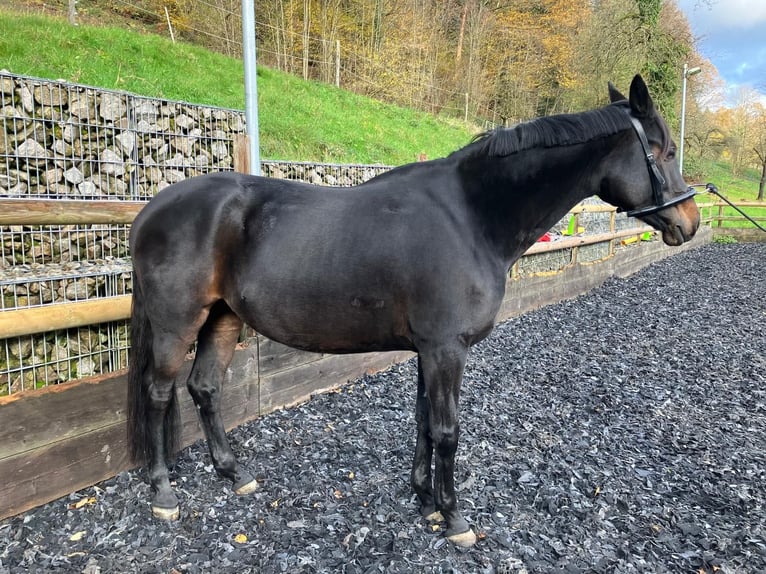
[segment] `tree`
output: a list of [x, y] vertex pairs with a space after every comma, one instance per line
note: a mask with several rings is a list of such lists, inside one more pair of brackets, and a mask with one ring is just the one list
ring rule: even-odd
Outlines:
[[753, 141], [756, 135], [756, 123], [758, 116], [758, 104], [759, 94], [753, 89], [747, 86], [743, 86], [738, 89], [735, 99], [735, 106], [732, 110], [730, 129], [727, 134], [727, 146], [731, 153], [732, 173], [739, 176], [745, 167], [753, 163], [752, 159]]
[[764, 190], [766, 186], [766, 108], [758, 102], [755, 107], [754, 132], [754, 144], [753, 151], [758, 161], [761, 174], [760, 176], [757, 200], [764, 201]]
[[702, 71], [700, 75], [696, 75], [688, 80], [685, 117], [684, 172], [693, 177], [702, 175], [702, 160], [720, 157], [723, 150], [725, 136], [717, 120], [716, 110], [722, 108], [725, 100], [725, 86], [712, 63], [703, 58], [692, 57], [688, 63], [689, 67], [699, 67]]

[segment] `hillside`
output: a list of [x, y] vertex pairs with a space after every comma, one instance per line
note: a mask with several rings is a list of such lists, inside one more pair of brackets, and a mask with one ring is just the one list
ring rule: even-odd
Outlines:
[[[20, 14], [0, 7], [0, 66], [14, 73], [45, 78], [60, 79], [150, 96], [239, 109], [244, 109], [243, 69], [241, 61], [183, 43], [174, 43], [162, 37], [113, 27], [70, 26], [64, 19], [52, 16]], [[454, 120], [440, 119], [425, 113], [384, 103], [316, 82], [307, 82], [275, 70], [258, 67], [259, 124], [263, 158], [350, 163], [376, 163], [394, 165], [415, 161], [421, 152], [431, 158], [440, 157], [466, 144], [471, 136], [468, 126]]]

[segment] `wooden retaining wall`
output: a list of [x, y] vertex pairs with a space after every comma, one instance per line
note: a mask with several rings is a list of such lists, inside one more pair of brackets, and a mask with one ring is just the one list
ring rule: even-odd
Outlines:
[[[131, 466], [126, 457], [125, 434], [126, 375], [124, 371], [33, 391], [18, 393], [0, 399], [0, 519], [14, 515], [110, 477]], [[374, 372], [411, 357], [411, 353], [376, 353], [352, 355], [321, 355], [296, 351], [259, 336], [237, 351], [224, 383], [222, 410], [226, 427], [230, 429], [271, 411], [308, 400], [314, 394], [329, 390], [366, 373]], [[574, 264], [559, 272], [509, 278], [506, 295], [499, 319], [506, 319], [524, 312], [582, 294], [596, 287], [612, 276], [627, 276], [653, 262], [709, 241], [712, 233], [705, 227], [693, 241], [681, 248], [667, 248], [659, 240], [616, 251], [613, 256], [596, 263]], [[177, 386], [182, 413], [183, 432], [182, 445], [188, 445], [202, 436], [195, 409], [183, 383]], [[185, 380], [190, 364], [179, 379]]]

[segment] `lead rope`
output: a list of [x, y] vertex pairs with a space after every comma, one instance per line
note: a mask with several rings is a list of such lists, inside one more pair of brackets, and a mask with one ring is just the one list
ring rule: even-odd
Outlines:
[[712, 183], [708, 183], [704, 184], [693, 184], [688, 187], [692, 188], [704, 186], [706, 191], [715, 195], [737, 211], [759, 229], [764, 232], [766, 232], [766, 228], [763, 227], [737, 206], [730, 201], [719, 192], [717, 186]]

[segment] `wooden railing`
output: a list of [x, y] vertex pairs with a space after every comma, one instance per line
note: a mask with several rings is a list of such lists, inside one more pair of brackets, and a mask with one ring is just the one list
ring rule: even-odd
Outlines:
[[[754, 227], [745, 217], [739, 214], [733, 215], [725, 213], [733, 211], [725, 202], [719, 200], [710, 202], [700, 203], [698, 205], [702, 213], [702, 223], [710, 225], [715, 228], [725, 228], [724, 222], [730, 222], [735, 224], [727, 227], [740, 228]], [[763, 226], [766, 221], [766, 202], [750, 201], [738, 201], [734, 204], [741, 209], [753, 209], [765, 215], [758, 215], [748, 214], [751, 218]]]
[[[0, 226], [15, 225], [71, 225], [94, 224], [130, 224], [147, 202], [19, 199], [0, 199]], [[126, 295], [90, 300], [0, 311], [0, 339], [4, 339], [125, 319], [130, 317], [131, 297]]]

